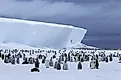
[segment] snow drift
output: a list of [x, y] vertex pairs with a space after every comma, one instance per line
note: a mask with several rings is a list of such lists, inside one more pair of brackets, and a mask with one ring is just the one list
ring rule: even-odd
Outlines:
[[88, 45], [78, 42], [75, 43], [72, 43], [68, 44], [66, 48], [68, 49], [81, 48], [88, 48], [95, 49], [99, 49], [96, 47]]
[[85, 35], [87, 31], [87, 30], [84, 29], [71, 26], [55, 24], [42, 22], [28, 21], [24, 20], [12, 19], [4, 18], [0, 18], [0, 43], [6, 43], [10, 42], [22, 44], [34, 47], [42, 47], [59, 48], [66, 47], [66, 46], [70, 41], [71, 39], [74, 43], [78, 42], [81, 42]]

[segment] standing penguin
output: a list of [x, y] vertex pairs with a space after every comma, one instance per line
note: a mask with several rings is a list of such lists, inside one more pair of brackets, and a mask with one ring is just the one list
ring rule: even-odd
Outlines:
[[53, 55], [53, 59], [56, 58], [56, 55]]
[[63, 65], [63, 70], [68, 70], [68, 65], [66, 60]]
[[117, 63], [121, 63], [121, 56], [119, 56], [119, 62]]
[[19, 58], [22, 58], [22, 54], [19, 52], [18, 54]]
[[1, 51], [0, 53], [0, 58], [1, 56]]
[[60, 55], [58, 61], [60, 64], [61, 62], [62, 61]]
[[2, 54], [2, 60], [4, 60], [4, 54]]
[[96, 54], [95, 58], [98, 59], [99, 59], [99, 56]]
[[18, 64], [20, 64], [20, 59], [18, 57], [16, 60], [17, 65]]
[[22, 64], [28, 64], [28, 58], [25, 58], [25, 59]]
[[80, 70], [82, 69], [82, 66], [81, 61], [80, 61], [77, 66], [77, 69]]
[[11, 63], [12, 59], [12, 57], [9, 57], [8, 62]]
[[53, 67], [53, 64], [52, 57], [49, 62], [49, 66]]
[[94, 59], [92, 55], [91, 60], [93, 60]]
[[103, 63], [106, 59], [106, 57], [104, 56], [103, 57], [102, 55], [101, 60]]
[[84, 62], [84, 58], [82, 56], [81, 61], [82, 62]]
[[45, 62], [45, 58], [42, 59], [42, 64], [46, 63]]
[[96, 64], [95, 65], [96, 69], [99, 69], [99, 63], [97, 58], [95, 62]]
[[8, 63], [8, 60], [6, 54], [5, 56], [4, 63]]
[[68, 58], [66, 56], [65, 59], [66, 63], [68, 60]]
[[78, 56], [75, 56], [75, 62], [79, 61], [78, 60]]
[[58, 61], [57, 66], [57, 70], [61, 70], [61, 65]]
[[37, 57], [40, 59], [42, 59], [42, 55], [41, 54]]
[[33, 63], [33, 58], [31, 56], [29, 59], [29, 64], [33, 64], [34, 62]]
[[69, 52], [68, 57], [68, 61], [70, 61], [71, 57]]
[[11, 56], [10, 52], [7, 56], [8, 56], [9, 59]]
[[90, 62], [90, 67], [91, 69], [95, 69], [96, 62], [93, 60]]
[[57, 60], [54, 65], [54, 69], [57, 69], [57, 62], [58, 64]]
[[89, 56], [88, 55], [86, 59], [87, 59], [88, 62], [89, 60]]
[[108, 63], [108, 57], [105, 57], [105, 62]]
[[23, 55], [23, 60], [25, 60], [26, 59], [26, 55], [24, 53]]
[[109, 61], [112, 62], [113, 60], [113, 58], [111, 54], [109, 57]]
[[15, 57], [12, 57], [11, 60], [11, 64], [15, 64]]
[[70, 62], [73, 62], [73, 58], [71, 56]]
[[35, 63], [35, 58], [32, 58], [33, 63]]
[[46, 68], [49, 68], [49, 60], [46, 60], [45, 63]]
[[74, 55], [74, 60], [76, 63], [76, 57]]
[[101, 62], [102, 61], [102, 57], [100, 55], [99, 57], [99, 62]]
[[61, 55], [62, 61], [64, 61], [64, 55], [63, 54]]
[[78, 56], [78, 61], [81, 61], [81, 55]]
[[39, 68], [39, 64], [40, 64], [38, 59], [36, 59], [35, 64], [35, 68]]

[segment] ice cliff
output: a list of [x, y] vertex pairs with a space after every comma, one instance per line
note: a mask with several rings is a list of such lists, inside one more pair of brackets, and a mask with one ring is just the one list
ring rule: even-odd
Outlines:
[[87, 31], [88, 30], [82, 29], [84, 28], [79, 28], [69, 25], [64, 25], [49, 23], [42, 22], [30, 21], [14, 19], [4, 18], [0, 18], [0, 43], [17, 43], [26, 45], [34, 47], [44, 47], [57, 48], [61, 48], [66, 47], [67, 44], [72, 40], [73, 43], [80, 42], [81, 42], [85, 35]]

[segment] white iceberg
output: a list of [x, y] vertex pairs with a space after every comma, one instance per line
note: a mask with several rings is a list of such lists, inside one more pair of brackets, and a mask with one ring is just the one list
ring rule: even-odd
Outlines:
[[21, 20], [17, 19], [1, 18], [0, 19], [0, 43], [15, 43], [27, 45], [33, 47], [42, 47], [57, 48], [61, 48], [65, 47], [69, 44], [71, 40], [75, 43], [77, 42], [81, 42], [85, 35], [87, 31], [86, 29], [80, 28], [75, 27], [70, 25], [64, 25], [49, 23], [33, 21]]

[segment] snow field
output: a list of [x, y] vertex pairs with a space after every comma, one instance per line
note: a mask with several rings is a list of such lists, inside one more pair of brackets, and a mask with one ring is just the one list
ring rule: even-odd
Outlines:
[[[82, 63], [83, 69], [81, 70], [77, 70], [77, 62], [71, 62], [73, 63], [68, 62], [69, 70], [65, 71], [64, 70], [58, 71], [54, 69], [53, 68], [53, 67], [47, 69], [46, 67], [45, 69], [45, 65], [41, 63], [41, 59], [40, 62], [40, 72], [38, 73], [34, 72], [36, 73], [31, 73], [30, 71], [34, 66], [34, 64], [30, 65], [32, 64], [26, 65], [20, 65], [22, 64], [17, 65], [5, 64], [0, 60], [0, 78], [4, 80], [9, 80], [7, 79], [12, 80], [36, 80], [40, 79], [45, 80], [121, 80], [121, 64], [119, 63], [118, 62], [118, 58], [114, 58], [113, 62], [106, 63], [104, 62], [100, 62], [100, 66], [98, 70], [94, 70], [90, 69], [89, 64], [89, 62], [84, 62]], [[52, 54], [48, 55], [48, 56], [52, 56], [50, 55]], [[61, 66], [62, 68], [62, 65]]]
[[111, 63], [106, 63], [108, 64], [102, 63], [100, 63], [100, 69], [98, 70], [91, 70], [89, 67], [89, 63], [87, 62], [82, 63], [83, 67], [83, 70], [78, 71], [76, 68], [77, 63], [68, 63], [69, 65], [69, 70], [67, 71], [62, 71], [64, 70], [59, 71], [55, 70], [52, 68], [46, 69], [44, 65], [41, 64], [40, 68], [41, 72], [38, 73], [34, 72], [36, 73], [31, 73], [30, 70], [33, 66], [33, 65], [6, 65], [1, 62], [0, 65], [1, 66], [0, 71], [0, 75], [1, 79], [6, 80], [34, 80], [42, 79], [43, 80], [121, 80], [121, 75], [120, 77], [121, 71], [121, 64], [118, 64], [118, 60], [117, 59], [113, 59], [115, 60]]

